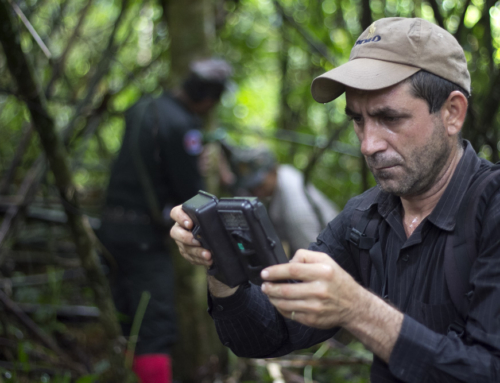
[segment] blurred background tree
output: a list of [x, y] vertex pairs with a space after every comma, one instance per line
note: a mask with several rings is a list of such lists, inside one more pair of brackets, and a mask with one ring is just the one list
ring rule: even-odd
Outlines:
[[[325, 105], [314, 102], [309, 91], [312, 78], [346, 61], [358, 34], [374, 20], [387, 16], [422, 17], [442, 26], [454, 34], [464, 48], [472, 77], [473, 94], [463, 135], [485, 159], [499, 161], [498, 109], [500, 104], [499, 46], [500, 42], [500, 5], [490, 0], [322, 0], [164, 0], [160, 1], [116, 0], [2, 0], [12, 16], [22, 49], [31, 66], [48, 114], [67, 151], [66, 158], [82, 205], [78, 210], [96, 227], [111, 164], [119, 149], [124, 126], [123, 113], [144, 94], [159, 95], [164, 87], [174, 85], [193, 57], [211, 54], [227, 59], [234, 67], [233, 82], [211, 122], [207, 142], [223, 137], [243, 146], [265, 142], [275, 151], [280, 162], [292, 164], [339, 206], [374, 184], [359, 153], [357, 140], [344, 115], [344, 97]], [[70, 381], [79, 377], [88, 381], [107, 370], [112, 362], [102, 347], [103, 329], [96, 310], [96, 297], [66, 225], [67, 219], [57, 189], [57, 179], [47, 166], [47, 155], [35, 130], [29, 99], [22, 93], [7, 64], [11, 50], [0, 50], [0, 260], [0, 294], [3, 309], [0, 313], [0, 366], [5, 381]], [[236, 359], [218, 346], [209, 318], [204, 313], [204, 282], [190, 267], [180, 271], [184, 306], [178, 309], [188, 331], [195, 323], [188, 346], [177, 351], [185, 366], [174, 373], [180, 381], [276, 381], [276, 366]], [[340, 353], [330, 343], [276, 364], [286, 381], [367, 381], [366, 354], [358, 345]], [[289, 369], [302, 377], [289, 376], [281, 370]], [[66, 358], [58, 359], [57, 352], [63, 352]]]

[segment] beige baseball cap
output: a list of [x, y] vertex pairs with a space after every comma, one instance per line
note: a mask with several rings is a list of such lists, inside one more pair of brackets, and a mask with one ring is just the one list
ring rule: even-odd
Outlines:
[[384, 18], [376, 21], [362, 33], [352, 49], [348, 62], [314, 79], [311, 88], [312, 97], [318, 102], [325, 103], [334, 100], [344, 92], [346, 86], [364, 90], [375, 90], [385, 88], [397, 84], [422, 69], [455, 83], [470, 93], [470, 75], [467, 68], [467, 64], [463, 49], [450, 33], [438, 26], [420, 18]]

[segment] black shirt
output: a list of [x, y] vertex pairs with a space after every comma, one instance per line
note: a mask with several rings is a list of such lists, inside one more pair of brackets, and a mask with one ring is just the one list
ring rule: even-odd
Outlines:
[[[182, 203], [197, 194], [204, 184], [198, 168], [198, 160], [202, 147], [201, 119], [192, 113], [177, 99], [166, 93], [157, 98], [145, 97], [140, 100], [125, 113], [126, 126], [120, 151], [111, 171], [104, 210], [99, 231], [99, 237], [108, 243], [128, 244], [131, 248], [152, 249], [164, 249], [164, 239], [166, 231], [164, 225], [157, 225], [152, 210], [159, 215], [164, 208], [163, 217], [168, 221], [169, 208]], [[149, 186], [145, 189], [145, 181]]]
[[[453, 332], [447, 332], [447, 328], [459, 315], [450, 298], [444, 275], [443, 261], [445, 241], [448, 233], [455, 227], [455, 215], [470, 180], [481, 166], [490, 166], [484, 160], [480, 160], [468, 142], [464, 141], [464, 153], [448, 186], [434, 210], [407, 239], [401, 219], [402, 206], [399, 198], [380, 191], [375, 202], [387, 228], [383, 233], [382, 241], [388, 284], [388, 299], [405, 314], [401, 330], [388, 365], [375, 356], [371, 372], [371, 382], [500, 382], [500, 234], [500, 195], [496, 195], [488, 201], [483, 200], [479, 203], [476, 223], [478, 257], [471, 270], [470, 280], [475, 292], [467, 319], [465, 338], [460, 338]], [[256, 285], [240, 289], [236, 294], [226, 299], [213, 299], [211, 310], [221, 340], [239, 356], [250, 357], [272, 357], [284, 355], [294, 350], [308, 347], [331, 337], [336, 330], [317, 330], [283, 318], [274, 308]], [[311, 244], [310, 249], [327, 253], [342, 267], [360, 281], [359, 273], [350, 253], [350, 248], [345, 239], [353, 209], [368, 209], [362, 195], [350, 200], [341, 214], [337, 216], [319, 236], [316, 244]], [[372, 265], [369, 289], [380, 295], [383, 288]]]
[[198, 168], [198, 156], [202, 150], [200, 130], [202, 126], [200, 118], [188, 111], [181, 102], [166, 93], [157, 99], [146, 98], [142, 99], [125, 113], [126, 128], [120, 152], [112, 168], [107, 194], [106, 205], [112, 207], [120, 206], [126, 209], [148, 212], [150, 207], [145, 195], [134, 153], [139, 154], [150, 181], [160, 209], [164, 207], [167, 203], [173, 206], [180, 204], [195, 195], [203, 186], [203, 181]]

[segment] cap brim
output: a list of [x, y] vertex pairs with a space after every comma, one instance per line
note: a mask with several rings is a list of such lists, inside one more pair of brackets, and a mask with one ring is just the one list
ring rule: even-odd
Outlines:
[[311, 86], [311, 92], [313, 97], [317, 102], [324, 103], [329, 102], [337, 98], [345, 91], [345, 86], [363, 90], [375, 90], [382, 89], [397, 84], [422, 69], [421, 68], [385, 61], [366, 58], [360, 58], [348, 62], [314, 79]]

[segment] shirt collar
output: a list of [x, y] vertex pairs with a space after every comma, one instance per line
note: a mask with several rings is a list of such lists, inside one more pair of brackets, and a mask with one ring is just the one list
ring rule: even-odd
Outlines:
[[464, 153], [458, 164], [450, 181], [446, 189], [437, 204], [427, 219], [436, 226], [444, 230], [450, 231], [454, 229], [456, 222], [456, 214], [465, 193], [474, 175], [479, 169], [481, 162], [469, 141], [463, 140]]
[[[446, 189], [435, 208], [429, 216], [428, 220], [441, 229], [449, 231], [454, 229], [457, 210], [471, 180], [481, 165], [481, 161], [472, 147], [469, 141], [463, 139], [464, 152]], [[401, 204], [400, 198], [391, 194], [382, 191], [377, 186], [373, 192], [377, 194], [372, 198], [365, 199], [358, 207], [359, 210], [367, 210], [376, 203], [379, 214], [385, 218], [395, 208]]]

